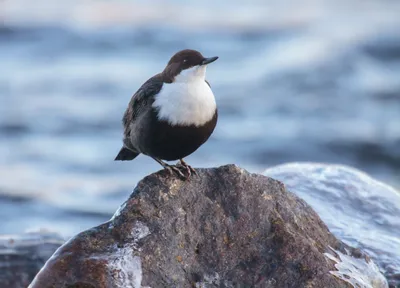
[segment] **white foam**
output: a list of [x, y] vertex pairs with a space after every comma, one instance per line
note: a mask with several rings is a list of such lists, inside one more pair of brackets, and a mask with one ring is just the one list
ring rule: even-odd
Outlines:
[[132, 248], [128, 247], [119, 248], [108, 257], [107, 267], [114, 280], [114, 287], [123, 288], [141, 288], [142, 276], [141, 258], [137, 256], [134, 256], [134, 252]]
[[[150, 230], [143, 222], [137, 221], [134, 226], [131, 234], [133, 238], [133, 242], [130, 246], [126, 245], [123, 248], [115, 247], [115, 251], [109, 257], [107, 266], [114, 278], [116, 287], [124, 287], [141, 288], [142, 274], [141, 261], [140, 257], [134, 255], [135, 251], [139, 250], [137, 246], [138, 240], [142, 239], [150, 234]], [[121, 210], [126, 206], [125, 202], [122, 206]]]
[[137, 221], [134, 226], [132, 230], [133, 244], [133, 248], [140, 251], [140, 249], [137, 245], [138, 241], [143, 238], [149, 235], [150, 233], [150, 231], [148, 227], [143, 223], [139, 221]]
[[380, 273], [379, 269], [371, 259], [368, 263], [364, 258], [356, 258], [346, 254], [344, 254], [331, 248], [337, 255], [337, 258], [332, 254], [328, 253], [324, 253], [325, 256], [336, 263], [335, 266], [338, 271], [330, 271], [330, 273], [357, 288], [387, 288], [388, 284], [384, 276]]
[[114, 214], [110, 220], [111, 221], [115, 220], [115, 218], [119, 216], [124, 208], [126, 207], [126, 202], [122, 203], [124, 204], [121, 204]]
[[[131, 234], [133, 241], [130, 246], [125, 245], [123, 248], [115, 247], [115, 251], [108, 258], [107, 266], [114, 278], [116, 287], [124, 287], [141, 288], [142, 275], [141, 260], [139, 256], [134, 256], [134, 251], [140, 250], [137, 246], [137, 242], [150, 234], [150, 230], [143, 222], [137, 221], [134, 225]], [[128, 202], [124, 202], [116, 211], [110, 221], [110, 228], [113, 228], [113, 220], [120, 215], [122, 211], [126, 206]]]
[[132, 235], [136, 241], [141, 239], [145, 237], [150, 234], [150, 231], [148, 227], [143, 223], [139, 221], [137, 221], [133, 229], [132, 234]]

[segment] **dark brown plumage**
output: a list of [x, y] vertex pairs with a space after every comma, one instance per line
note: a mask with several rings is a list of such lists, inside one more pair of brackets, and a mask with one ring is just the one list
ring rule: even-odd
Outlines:
[[[182, 89], [189, 89], [193, 86], [191, 81], [198, 81], [199, 77], [203, 77], [203, 69], [205, 77], [205, 65], [215, 61], [218, 57], [205, 58], [198, 51], [186, 49], [177, 53], [172, 57], [163, 71], [146, 81], [132, 97], [123, 117], [124, 134], [123, 145], [115, 160], [131, 160], [142, 153], [153, 158], [165, 168], [176, 172], [181, 178], [186, 178], [195, 170], [185, 163], [182, 159], [198, 149], [203, 143], [207, 141], [216, 126], [218, 115], [216, 107], [210, 115], [210, 119], [200, 125], [190, 124], [178, 124], [163, 118], [160, 115], [162, 107], [154, 106], [156, 97], [171, 97], [171, 91], [166, 95], [162, 95], [164, 85], [175, 85], [176, 77], [182, 75], [183, 71], [188, 71], [188, 79], [184, 78], [183, 85], [181, 80], [176, 89], [171, 86], [165, 87], [179, 94], [179, 97], [194, 97], [192, 101], [201, 101], [201, 95], [192, 96], [191, 90], [178, 90]], [[181, 160], [180, 167], [166, 164], [161, 160]], [[164, 101], [169, 109], [173, 109], [168, 101]], [[204, 78], [203, 84], [210, 86]], [[204, 92], [212, 94], [211, 90]], [[181, 172], [187, 172], [187, 177]], [[192, 112], [199, 113], [198, 109]], [[179, 106], [180, 102], [175, 104]]]

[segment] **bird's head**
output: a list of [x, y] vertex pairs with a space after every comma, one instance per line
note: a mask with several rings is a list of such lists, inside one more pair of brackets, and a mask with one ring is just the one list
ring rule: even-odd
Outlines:
[[199, 80], [205, 81], [206, 67], [207, 65], [217, 60], [218, 58], [217, 56], [208, 58], [204, 57], [201, 53], [195, 50], [186, 49], [178, 52], [170, 59], [166, 67], [163, 72], [166, 77], [172, 82], [189, 82]]

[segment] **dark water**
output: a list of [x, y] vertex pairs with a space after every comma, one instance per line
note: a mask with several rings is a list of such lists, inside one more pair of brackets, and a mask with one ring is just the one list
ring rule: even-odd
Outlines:
[[128, 195], [140, 178], [161, 168], [155, 161], [142, 156], [129, 163], [112, 162], [121, 145], [121, 117], [131, 96], [144, 81], [161, 70], [174, 52], [184, 48], [198, 49], [206, 56], [221, 56], [218, 61], [209, 66], [207, 74], [219, 106], [220, 119], [213, 137], [186, 161], [195, 166], [212, 166], [235, 163], [253, 172], [260, 172], [273, 165], [294, 161], [309, 161], [345, 164], [362, 170], [391, 185], [400, 187], [400, 62], [399, 3], [391, 1], [302, 1], [294, 3], [259, 1], [248, 2], [226, 1], [191, 4], [180, 1], [166, 2], [93, 1], [35, 2], [19, 1], [0, 1], [0, 172], [0, 233], [19, 233], [28, 229], [47, 228], [67, 236], [107, 220]]

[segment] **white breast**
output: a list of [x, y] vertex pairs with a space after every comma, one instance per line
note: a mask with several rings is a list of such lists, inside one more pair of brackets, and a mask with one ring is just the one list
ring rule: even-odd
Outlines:
[[182, 73], [176, 77], [174, 82], [170, 84], [164, 83], [162, 89], [156, 96], [153, 107], [158, 109], [158, 119], [167, 121], [172, 125], [181, 125], [186, 126], [191, 125], [200, 126], [211, 120], [214, 115], [216, 108], [216, 104], [214, 96], [211, 89], [205, 81], [205, 76], [206, 66], [198, 66], [182, 71]]

